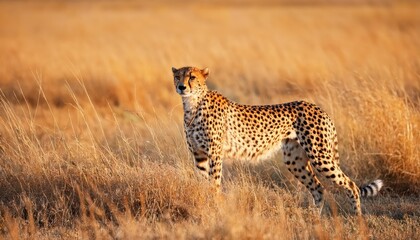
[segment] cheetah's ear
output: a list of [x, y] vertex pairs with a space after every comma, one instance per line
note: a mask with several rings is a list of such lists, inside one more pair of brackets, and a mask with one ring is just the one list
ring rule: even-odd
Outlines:
[[205, 77], [206, 80], [209, 74], [209, 69], [207, 68], [205, 68], [201, 70], [202, 75]]
[[172, 72], [175, 73], [179, 70], [174, 67], [172, 67]]

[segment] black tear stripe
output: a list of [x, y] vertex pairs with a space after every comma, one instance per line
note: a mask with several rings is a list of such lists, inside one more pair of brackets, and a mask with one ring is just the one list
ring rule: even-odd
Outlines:
[[192, 72], [189, 72], [189, 75], [188, 84], [190, 88], [190, 91], [192, 91], [192, 88], [190, 83], [191, 81]]
[[192, 90], [192, 86], [191, 88], [190, 80], [188, 80], [188, 84], [190, 89], [191, 92]]

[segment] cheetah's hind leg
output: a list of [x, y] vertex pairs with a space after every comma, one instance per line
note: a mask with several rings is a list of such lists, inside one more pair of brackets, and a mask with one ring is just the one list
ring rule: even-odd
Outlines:
[[319, 213], [323, 212], [322, 211], [324, 201], [323, 200], [323, 189], [324, 189], [322, 185], [316, 176], [311, 166], [308, 158], [305, 151], [299, 143], [296, 138], [287, 138], [282, 141], [283, 160], [289, 171], [294, 175], [296, 179], [300, 181], [312, 194], [315, 206], [319, 209]]

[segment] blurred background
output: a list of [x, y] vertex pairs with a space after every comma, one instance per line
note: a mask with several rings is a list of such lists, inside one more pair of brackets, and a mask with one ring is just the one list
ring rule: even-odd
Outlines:
[[78, 91], [78, 80], [84, 83], [92, 100], [99, 104], [110, 104], [131, 108], [135, 102], [147, 111], [158, 108], [170, 108], [179, 101], [172, 87], [171, 66], [179, 67], [189, 65], [200, 67], [209, 67], [212, 73], [209, 84], [231, 98], [246, 103], [271, 103], [300, 98], [313, 98], [314, 87], [330, 83], [335, 86], [339, 83], [342, 90], [352, 88], [352, 84], [360, 85], [360, 78], [374, 78], [378, 85], [395, 84], [408, 92], [410, 98], [415, 98], [419, 88], [418, 69], [419, 9], [415, 1], [360, 1], [356, 0], [338, 1], [331, 0], [295, 1], [280, 0], [246, 1], [171, 1], [159, 0], [150, 2], [144, 1], [18, 1], [1, 3], [0, 86], [10, 101], [21, 101], [24, 94], [31, 105], [40, 104], [36, 94], [39, 84], [43, 87], [47, 98], [59, 107], [72, 101], [66, 86], [70, 85], [78, 97], [85, 98], [84, 93]]

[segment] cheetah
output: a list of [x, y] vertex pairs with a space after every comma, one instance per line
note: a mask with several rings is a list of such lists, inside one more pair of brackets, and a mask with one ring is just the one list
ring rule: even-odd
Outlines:
[[242, 105], [232, 101], [215, 91], [208, 90], [206, 83], [209, 75], [209, 68], [182, 67], [178, 69], [173, 67], [172, 69], [176, 91], [182, 98], [184, 113], [184, 126], [188, 147], [194, 156], [196, 169], [204, 176], [211, 181], [216, 191], [220, 191], [222, 171], [222, 162], [223, 158], [247, 160], [251, 161], [269, 158], [274, 153], [281, 151], [283, 155], [283, 160], [288, 169], [310, 192], [317, 207], [322, 207], [324, 189], [317, 177], [314, 170], [345, 190], [350, 199], [354, 212], [359, 215], [361, 214], [360, 197], [374, 196], [378, 193], [383, 184], [382, 180], [376, 180], [363, 187], [358, 187], [340, 168], [337, 136], [335, 127], [330, 117], [319, 107], [314, 104], [303, 101], [297, 101], [274, 105]]

